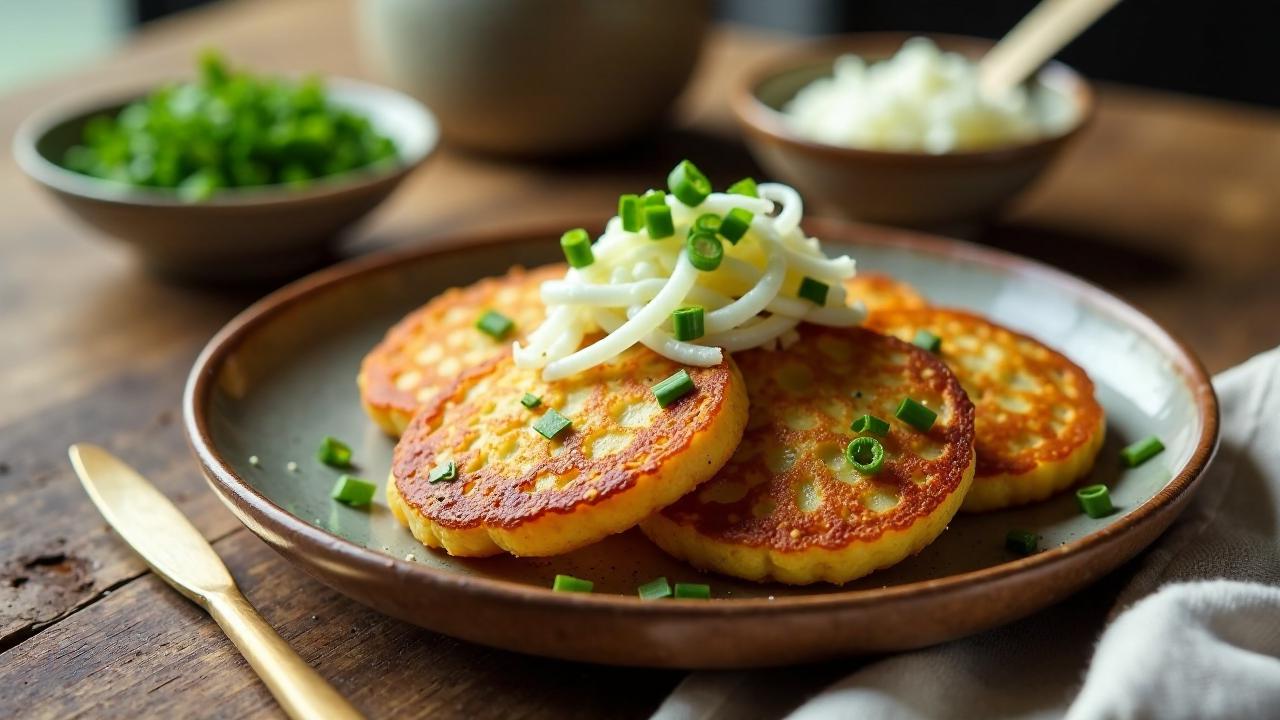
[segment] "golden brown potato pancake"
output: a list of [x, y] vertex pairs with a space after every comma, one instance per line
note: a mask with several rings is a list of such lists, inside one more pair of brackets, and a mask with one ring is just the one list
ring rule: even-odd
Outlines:
[[[506, 275], [481, 280], [467, 287], [450, 289], [408, 315], [389, 330], [385, 338], [364, 358], [358, 378], [363, 406], [371, 418], [389, 435], [399, 436], [417, 408], [432, 402], [460, 376], [509, 350], [512, 341], [521, 340], [542, 322], [545, 314], [539, 291], [541, 282], [564, 276], [565, 265], [553, 264], [529, 270], [514, 266]], [[474, 324], [490, 308], [512, 319], [515, 324], [510, 334], [500, 340], [481, 332]]]
[[865, 304], [868, 314], [890, 309], [922, 308], [927, 305], [925, 299], [909, 284], [882, 273], [872, 272], [860, 272], [853, 277], [843, 282], [850, 301], [860, 300]]
[[[387, 498], [394, 514], [427, 547], [442, 547], [452, 555], [483, 556], [506, 552], [520, 556], [545, 556], [567, 552], [627, 529], [713, 476], [737, 447], [747, 420], [747, 397], [743, 379], [731, 358], [712, 368], [686, 368], [697, 389], [665, 408], [660, 408], [650, 387], [683, 368], [639, 345], [607, 363], [557, 382], [542, 382], [539, 371], [516, 368], [509, 354], [491, 360], [490, 367], [458, 379], [446, 397], [432, 408], [424, 407], [414, 418], [397, 444]], [[551, 441], [536, 432], [532, 425], [552, 408], [572, 421], [572, 427]], [[431, 470], [452, 461], [457, 469], [455, 480], [430, 482]], [[540, 397], [541, 403], [531, 410], [520, 403], [526, 392]]]
[[[840, 330], [803, 326], [800, 340], [785, 351], [752, 350], [735, 355], [747, 384], [752, 413], [742, 443], [728, 464], [710, 481], [641, 524], [646, 535], [667, 552], [697, 567], [751, 580], [803, 584], [821, 581], [843, 583], [896, 563], [934, 541], [959, 508], [974, 472], [974, 409], [952, 373], [934, 355], [899, 340], [859, 328]], [[844, 449], [857, 434], [850, 430], [851, 422], [867, 413], [890, 422], [891, 429], [882, 441], [886, 457], [882, 470], [864, 477], [845, 460]], [[893, 418], [903, 397], [910, 397], [937, 412], [937, 422], [924, 433]]]
[[867, 326], [909, 341], [922, 329], [941, 337], [940, 357], [955, 373], [977, 408], [976, 419], [977, 472], [963, 511], [991, 510], [1039, 501], [1061, 491], [1089, 472], [1105, 437], [1105, 413], [1094, 396], [1094, 385], [1086, 373], [1064, 356], [1032, 338], [1000, 326], [972, 313], [956, 310], [933, 308], [881, 312], [869, 318]]

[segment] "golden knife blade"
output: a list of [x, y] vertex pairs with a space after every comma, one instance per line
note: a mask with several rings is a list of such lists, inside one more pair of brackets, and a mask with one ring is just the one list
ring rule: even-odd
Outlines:
[[69, 448], [70, 459], [88, 495], [108, 522], [163, 580], [210, 613], [268, 687], [286, 713], [297, 720], [356, 719], [364, 717], [322, 677], [303, 661], [245, 600], [223, 562], [202, 535], [172, 503], [141, 475], [103, 448], [87, 444], [76, 444]]

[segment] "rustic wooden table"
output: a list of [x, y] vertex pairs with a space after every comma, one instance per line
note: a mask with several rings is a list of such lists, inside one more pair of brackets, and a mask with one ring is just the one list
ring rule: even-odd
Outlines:
[[[191, 361], [210, 334], [263, 290], [218, 291], [169, 286], [142, 275], [121, 248], [92, 236], [21, 176], [8, 151], [8, 139], [23, 116], [59, 97], [123, 86], [138, 87], [183, 71], [201, 46], [222, 46], [236, 60], [268, 70], [362, 75], [352, 32], [352, 11], [345, 0], [238, 1], [156, 23], [104, 63], [2, 99], [0, 113], [0, 388], [0, 717], [280, 716], [267, 692], [209, 619], [163, 584], [112, 534], [85, 498], [64, 453], [74, 440], [101, 443], [135, 464], [177, 502], [221, 552], [252, 601], [298, 652], [373, 716], [645, 717], [681, 676], [674, 672], [622, 670], [543, 660], [470, 645], [383, 618], [306, 578], [239, 525], [204, 485], [177, 423], [180, 390]], [[979, 240], [1053, 263], [1103, 285], [1143, 307], [1190, 343], [1214, 372], [1280, 342], [1280, 115], [1262, 110], [1116, 87], [1103, 87], [1099, 120], [1039, 187]], [[351, 239], [351, 254], [405, 242], [427, 243], [440, 232], [609, 212], [618, 192], [647, 184], [687, 154], [722, 178], [754, 172], [723, 105], [727, 87], [736, 71], [787, 42], [721, 28], [670, 130], [620, 155], [555, 164], [516, 164], [444, 151]]]

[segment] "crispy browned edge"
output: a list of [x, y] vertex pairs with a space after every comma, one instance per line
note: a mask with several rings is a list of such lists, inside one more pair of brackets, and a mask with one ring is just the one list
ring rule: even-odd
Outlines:
[[433, 240], [431, 245], [388, 251], [352, 260], [307, 276], [273, 292], [235, 317], [213, 337], [199, 355], [188, 378], [183, 397], [183, 423], [187, 439], [211, 487], [239, 519], [258, 534], [271, 536], [273, 543], [316, 554], [329, 563], [340, 563], [365, 577], [392, 575], [397, 583], [414, 581], [530, 606], [555, 608], [570, 604], [581, 609], [620, 610], [654, 616], [775, 615], [803, 610], [815, 612], [871, 606], [909, 596], [941, 595], [1069, 561], [1076, 553], [1099, 552], [1122, 541], [1125, 532], [1162, 521], [1165, 510], [1196, 486], [1218, 445], [1220, 412], [1209, 374], [1187, 345], [1152, 318], [1095, 285], [1032, 260], [965, 242], [898, 229], [819, 219], [806, 220], [809, 233], [837, 242], [883, 247], [964, 260], [1002, 269], [1063, 288], [1090, 301], [1099, 312], [1122, 319], [1167, 353], [1194, 398], [1203, 424], [1192, 457], [1158, 493], [1113, 524], [1079, 539], [1024, 558], [942, 578], [886, 587], [803, 596], [720, 601], [676, 600], [652, 604], [627, 596], [574, 594], [572, 599], [546, 588], [443, 571], [371, 550], [311, 525], [276, 505], [236, 474], [214, 448], [207, 419], [220, 368], [254, 330], [299, 302], [356, 277], [394, 271], [398, 265], [440, 255], [466, 253], [541, 240], [552, 242], [565, 227], [597, 227], [599, 221], [576, 219], [530, 230], [462, 234]]
[[1056, 440], [1051, 442], [1053, 454], [1049, 457], [1024, 459], [1017, 464], [1006, 458], [996, 460], [986, 459], [979, 453], [975, 481], [999, 475], [1016, 476], [1026, 475], [1036, 469], [1041, 462], [1061, 463], [1081, 449], [1090, 446], [1101, 424], [1105, 433], [1105, 410], [1096, 398], [1096, 385], [1086, 371], [1063, 353], [1034, 337], [998, 323], [983, 315], [964, 309], [936, 305], [920, 308], [908, 308], [885, 310], [868, 319], [864, 326], [877, 332], [885, 333], [886, 327], [904, 319], [915, 320], [923, 316], [930, 319], [945, 315], [949, 315], [971, 323], [981, 323], [1005, 332], [1020, 340], [1042, 347], [1051, 354], [1054, 367], [1064, 368], [1082, 379], [1089, 391], [1085, 396], [1089, 407], [1077, 407], [1085, 416], [1085, 421], [1077, 423], [1086, 433], [1075, 444], [1064, 444]]

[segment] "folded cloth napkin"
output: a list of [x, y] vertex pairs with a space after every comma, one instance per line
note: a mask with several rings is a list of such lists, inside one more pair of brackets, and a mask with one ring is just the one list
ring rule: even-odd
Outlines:
[[788, 717], [794, 720], [837, 718], [879, 719], [988, 718], [1146, 719], [1280, 718], [1280, 347], [1214, 378], [1222, 409], [1220, 450], [1187, 511], [1148, 552], [1095, 586], [1054, 607], [1009, 626], [928, 649], [883, 658], [775, 671], [702, 672], [689, 675], [654, 715], [661, 720], [707, 720]]

